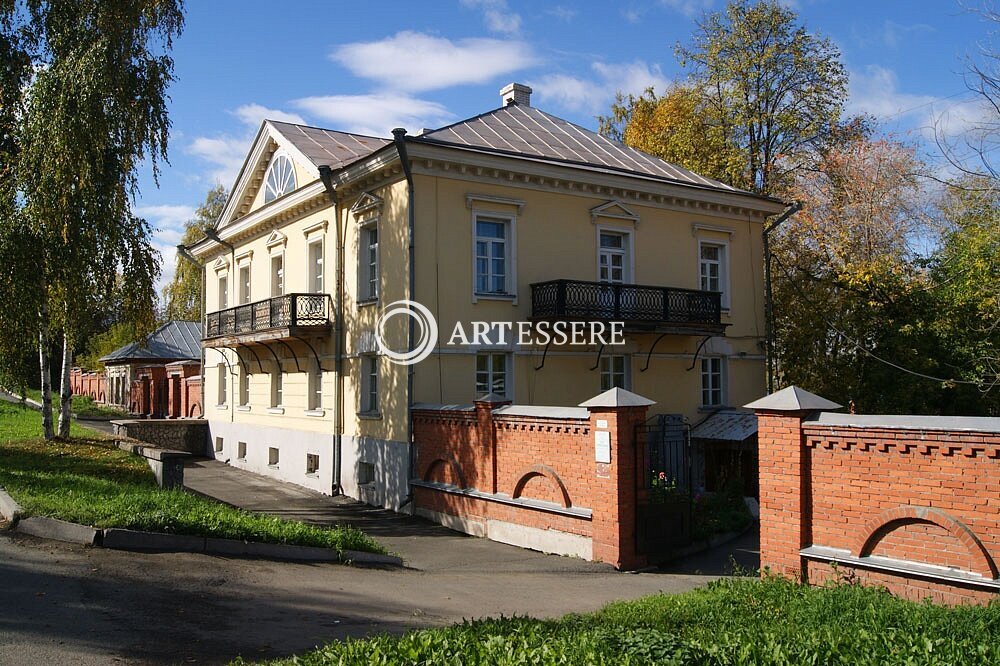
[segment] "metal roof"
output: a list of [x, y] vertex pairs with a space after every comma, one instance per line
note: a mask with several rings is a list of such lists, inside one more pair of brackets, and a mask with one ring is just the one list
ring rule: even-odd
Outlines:
[[607, 138], [599, 134], [530, 106], [509, 104], [503, 107], [418, 136], [414, 140], [478, 148], [498, 153], [514, 154], [591, 166], [661, 178], [685, 184], [732, 192], [744, 192], [729, 185], [697, 174], [689, 170]]
[[741, 442], [757, 433], [757, 416], [752, 412], [734, 409], [723, 409], [710, 416], [704, 421], [692, 429], [691, 437], [697, 439], [733, 441]]
[[1000, 417], [933, 416], [929, 415], [865, 415], [822, 412], [816, 418], [804, 422], [811, 426], [843, 426], [865, 428], [889, 428], [927, 430], [970, 431], [1000, 433]]
[[334, 170], [366, 156], [392, 142], [391, 139], [379, 138], [283, 122], [268, 120], [270, 124], [316, 166], [328, 166]]
[[123, 363], [148, 360], [201, 360], [201, 327], [198, 322], [178, 321], [168, 321], [147, 337], [145, 344], [132, 342], [99, 359], [105, 363]]

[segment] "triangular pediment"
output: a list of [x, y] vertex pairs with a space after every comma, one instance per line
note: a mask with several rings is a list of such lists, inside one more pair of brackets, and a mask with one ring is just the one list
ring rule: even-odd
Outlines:
[[596, 221], [599, 218], [607, 218], [632, 221], [634, 223], [638, 223], [640, 217], [618, 200], [611, 200], [590, 209], [592, 220]]
[[365, 192], [360, 195], [355, 203], [350, 210], [353, 215], [357, 217], [362, 217], [369, 216], [381, 210], [383, 199], [369, 192]]
[[229, 265], [229, 261], [223, 257], [220, 257], [212, 264], [212, 268], [216, 271], [222, 271], [228, 269]]
[[[288, 156], [297, 167], [312, 176], [312, 181], [319, 178], [318, 168], [286, 137], [270, 122], [270, 121], [264, 120], [249, 150], [235, 182], [229, 193], [226, 205], [220, 218], [218, 227], [223, 227], [251, 211], [258, 194], [263, 185], [268, 168], [273, 158], [279, 151]], [[309, 183], [299, 181], [296, 188], [300, 188]]]
[[266, 246], [270, 248], [278, 246], [285, 246], [287, 243], [287, 236], [277, 229], [276, 229], [271, 232], [266, 241]]

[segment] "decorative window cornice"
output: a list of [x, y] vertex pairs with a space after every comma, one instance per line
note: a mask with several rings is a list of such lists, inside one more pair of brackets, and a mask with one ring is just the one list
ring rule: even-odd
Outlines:
[[723, 233], [731, 236], [735, 233], [735, 229], [725, 226], [715, 225], [695, 222], [697, 223], [692, 223], [692, 235], [697, 236], [702, 232], [708, 232]]
[[357, 218], [363, 218], [378, 214], [381, 210], [382, 206], [384, 202], [382, 198], [369, 192], [364, 192], [359, 197], [349, 211]]
[[303, 229], [303, 234], [308, 237], [310, 235], [315, 233], [319, 233], [321, 234], [326, 233], [328, 226], [328, 221], [324, 219], [308, 226]]
[[496, 204], [517, 207], [517, 213], [520, 214], [525, 204], [523, 200], [505, 197], [472, 193], [466, 193], [466, 208], [473, 209], [475, 202], [480, 202], [497, 205]]
[[287, 243], [287, 236], [277, 229], [276, 229], [271, 232], [266, 241], [266, 246], [272, 250], [280, 246], [283, 250]]
[[590, 209], [591, 218], [593, 223], [596, 223], [599, 218], [606, 218], [629, 221], [638, 226], [639, 216], [628, 208], [619, 199], [613, 199]]

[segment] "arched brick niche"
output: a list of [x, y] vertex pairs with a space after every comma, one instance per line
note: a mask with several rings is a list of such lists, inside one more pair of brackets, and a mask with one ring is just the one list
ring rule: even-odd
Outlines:
[[431, 461], [427, 466], [421, 478], [425, 481], [449, 484], [459, 488], [467, 488], [468, 486], [461, 468], [457, 461], [451, 457], [440, 457]]
[[901, 506], [883, 512], [867, 521], [857, 533], [851, 551], [861, 557], [880, 556], [966, 570], [991, 579], [997, 579], [997, 567], [984, 545], [968, 526], [950, 514], [936, 508], [911, 506]]
[[567, 508], [572, 506], [571, 499], [564, 483], [554, 469], [546, 465], [536, 465], [521, 474], [514, 488], [512, 496], [518, 498], [522, 497], [552, 502]]

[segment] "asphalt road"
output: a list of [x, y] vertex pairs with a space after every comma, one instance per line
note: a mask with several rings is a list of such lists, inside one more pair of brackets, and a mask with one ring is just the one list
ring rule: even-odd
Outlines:
[[[137, 554], [62, 544], [2, 533], [0, 545], [0, 665], [225, 663], [238, 655], [254, 660], [297, 653], [334, 639], [459, 622], [464, 618], [519, 614], [546, 617], [594, 610], [613, 600], [691, 589], [716, 577], [712, 567], [725, 566], [730, 550], [752, 555], [756, 538], [752, 534], [722, 551], [677, 565], [678, 573], [621, 574], [606, 567], [506, 547], [498, 551], [482, 540], [468, 537], [467, 560], [454, 568], [384, 570], [325, 564], [292, 564], [188, 554]], [[492, 554], [481, 562], [474, 561], [479, 547]]]

